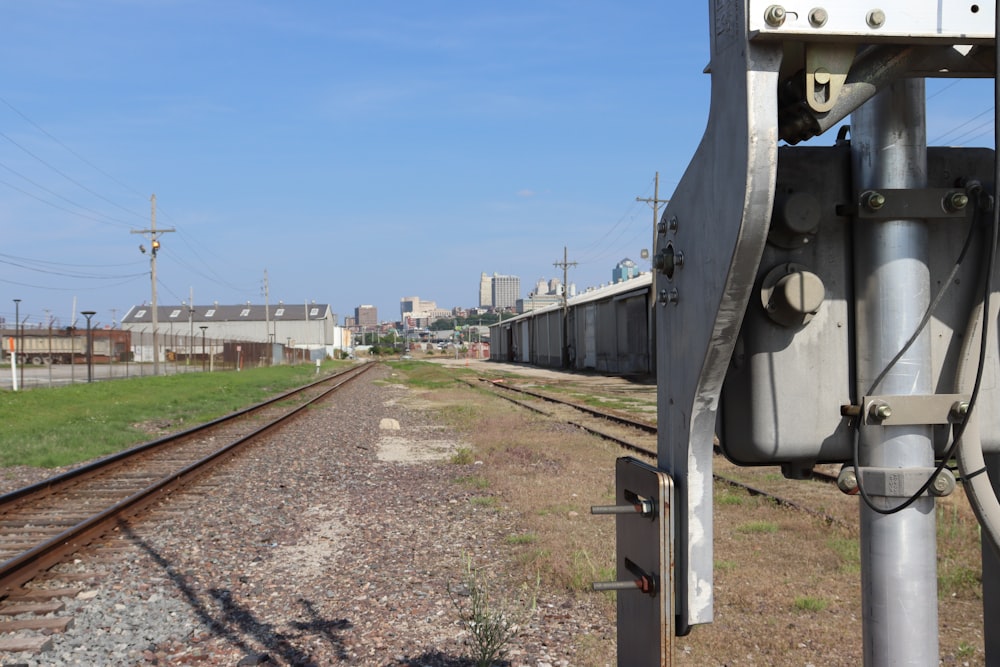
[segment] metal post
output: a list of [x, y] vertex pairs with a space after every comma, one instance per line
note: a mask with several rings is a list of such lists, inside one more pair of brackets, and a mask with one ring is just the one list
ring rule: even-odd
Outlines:
[[14, 343], [11, 354], [12, 382], [13, 391], [18, 391], [19, 386], [17, 372], [17, 356], [20, 352], [21, 348], [21, 343], [19, 335], [19, 306], [21, 299], [15, 298], [13, 300], [15, 304], [15, 322]]
[[93, 343], [91, 323], [91, 319], [96, 313], [96, 311], [81, 311], [81, 314], [84, 315], [87, 321], [87, 354], [86, 358], [87, 364], [87, 379], [88, 383], [92, 383], [93, 377], [92, 354]]
[[[881, 514], [862, 502], [860, 506], [864, 665], [938, 665], [938, 634], [935, 515], [933, 497], [924, 496], [899, 513]], [[886, 221], [855, 222], [855, 275], [857, 299], [857, 382], [859, 398], [872, 389], [872, 382], [915, 331], [930, 301], [927, 222], [916, 218]], [[857, 111], [853, 116], [851, 145], [855, 193], [882, 188], [918, 188], [926, 186], [925, 88], [923, 78], [896, 82]], [[858, 463], [862, 467], [906, 468], [934, 466], [931, 426], [861, 428]], [[932, 394], [930, 338], [926, 329], [872, 393], [883, 395]], [[887, 510], [907, 500], [899, 497], [872, 496], [873, 505]]]
[[205, 332], [208, 326], [204, 325], [199, 326], [202, 332], [202, 371], [205, 372], [205, 356], [206, 352], [205, 347]]

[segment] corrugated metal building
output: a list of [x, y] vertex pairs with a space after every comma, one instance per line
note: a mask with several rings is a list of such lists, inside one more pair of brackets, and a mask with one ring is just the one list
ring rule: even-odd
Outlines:
[[[200, 336], [202, 326], [206, 327], [205, 336], [213, 340], [233, 340], [253, 342], [268, 342], [295, 347], [326, 347], [334, 349], [343, 347], [344, 335], [335, 324], [332, 312], [328, 304], [285, 304], [269, 305], [248, 303], [241, 305], [199, 305], [189, 308], [186, 304], [159, 306], [157, 312], [158, 330], [161, 335], [180, 334]], [[152, 332], [152, 309], [144, 305], [131, 307], [121, 321], [121, 328], [137, 332]]]
[[[566, 367], [572, 370], [585, 370], [624, 375], [655, 375], [655, 369], [651, 291], [652, 275], [648, 273], [612, 285], [588, 291], [568, 299], [566, 312], [558, 305], [519, 315], [491, 326], [491, 360], [520, 362], [549, 367]], [[568, 335], [563, 337], [564, 318]]]

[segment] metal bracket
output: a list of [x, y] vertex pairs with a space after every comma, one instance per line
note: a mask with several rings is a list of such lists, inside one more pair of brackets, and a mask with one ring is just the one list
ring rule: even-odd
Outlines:
[[[861, 483], [868, 495], [891, 498], [908, 498], [917, 494], [930, 477], [935, 474], [936, 468], [893, 468], [865, 467], [859, 469], [861, 476]], [[946, 468], [935, 476], [934, 480], [925, 493], [937, 497], [949, 495], [955, 488], [956, 481], [953, 473]]]
[[853, 215], [860, 219], [874, 221], [909, 219], [923, 219], [932, 220], [966, 218], [969, 197], [965, 190], [957, 188], [887, 189], [862, 191], [853, 207], [838, 206], [838, 215], [846, 216]]
[[927, 395], [869, 396], [862, 398], [861, 406], [844, 406], [841, 413], [847, 416], [857, 416], [864, 415], [864, 424], [875, 426], [925, 425], [946, 424], [962, 421], [968, 409], [969, 394], [933, 394]]
[[617, 581], [593, 583], [596, 591], [617, 591], [617, 636], [618, 664], [637, 665], [668, 664], [672, 649], [672, 631], [674, 622], [673, 485], [671, 478], [664, 472], [632, 457], [621, 457], [616, 462], [616, 504], [612, 506], [596, 506], [591, 508], [592, 514], [613, 514], [616, 518]]
[[840, 43], [841, 44], [807, 44], [805, 50], [806, 67], [805, 71], [806, 101], [810, 108], [819, 113], [830, 111], [833, 107], [847, 78], [856, 53], [856, 45]]

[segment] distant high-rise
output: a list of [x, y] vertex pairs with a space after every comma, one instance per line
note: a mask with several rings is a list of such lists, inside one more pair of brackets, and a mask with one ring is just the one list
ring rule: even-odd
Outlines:
[[520, 295], [520, 280], [518, 276], [506, 275], [501, 275], [494, 273], [492, 277], [492, 305], [496, 308], [515, 308]]
[[639, 272], [637, 264], [632, 260], [628, 258], [623, 258], [615, 267], [612, 272], [612, 283], [618, 283], [638, 276]]
[[483, 272], [481, 275], [479, 290], [479, 306], [483, 308], [488, 308], [493, 305], [492, 284], [493, 286], [492, 279], [487, 273]]
[[377, 307], [371, 305], [360, 305], [355, 308], [355, 317], [356, 325], [360, 327], [374, 327], [378, 325]]

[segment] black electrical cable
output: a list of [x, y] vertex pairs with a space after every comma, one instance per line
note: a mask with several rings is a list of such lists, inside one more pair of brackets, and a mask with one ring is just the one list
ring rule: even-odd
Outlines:
[[[860, 495], [868, 507], [877, 513], [885, 515], [894, 514], [908, 507], [924, 494], [952, 457], [977, 404], [983, 378], [989, 341], [990, 304], [994, 281], [995, 262], [1000, 234], [1000, 209], [994, 200], [976, 193], [976, 213], [986, 210], [992, 213], [992, 223], [990, 227], [990, 242], [987, 246], [986, 270], [983, 299], [983, 323], [980, 340], [980, 347], [974, 384], [965, 416], [962, 422], [956, 426], [950, 446], [933, 473], [915, 494], [899, 505], [890, 509], [877, 508], [864, 489], [860, 473], [859, 458], [860, 420], [866, 418], [864, 414], [859, 415], [853, 449], [853, 465]], [[997, 156], [1000, 149], [996, 136], [996, 128], [1000, 126], [1000, 90], [994, 77], [994, 189], [1000, 181], [1000, 161]], [[903, 349], [880, 374], [873, 386], [877, 386], [891, 367], [905, 353]], [[933, 309], [929, 307], [924, 319], [907, 345], [911, 345], [927, 322]], [[1000, 33], [1000, 0], [995, 5], [995, 36]], [[995, 72], [1000, 72], [1000, 50], [995, 51]], [[970, 243], [968, 237], [959, 261]], [[980, 474], [981, 470], [971, 473], [967, 478]], [[938, 292], [940, 298], [948, 283]], [[940, 299], [936, 297], [932, 305], [936, 304]], [[969, 234], [975, 229], [974, 221]]]

